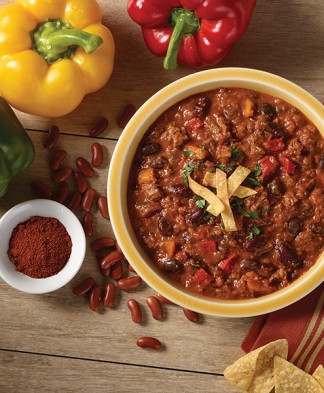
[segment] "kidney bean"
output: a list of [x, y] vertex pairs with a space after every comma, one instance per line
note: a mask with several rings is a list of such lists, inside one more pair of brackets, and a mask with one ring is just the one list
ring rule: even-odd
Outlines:
[[108, 119], [104, 117], [103, 117], [98, 120], [98, 121], [90, 131], [89, 130], [89, 135], [93, 137], [96, 137], [102, 134], [106, 129], [108, 125]]
[[67, 155], [67, 152], [64, 150], [58, 150], [56, 151], [55, 151], [51, 158], [49, 162], [49, 168], [53, 171], [57, 171], [60, 167], [61, 163], [63, 162]]
[[107, 283], [105, 288], [105, 292], [103, 300], [104, 307], [111, 307], [114, 305], [116, 298], [116, 288], [114, 284], [112, 283]]
[[78, 208], [80, 205], [82, 197], [81, 193], [77, 191], [75, 191], [72, 196], [71, 199], [67, 205], [68, 208], [73, 212], [75, 212]]
[[300, 220], [297, 218], [292, 218], [288, 221], [287, 225], [287, 229], [290, 234], [294, 236], [295, 236], [300, 232], [302, 228], [302, 224]]
[[95, 287], [91, 290], [89, 298], [89, 306], [91, 310], [95, 312], [99, 311], [100, 306], [100, 302], [102, 295], [102, 291], [100, 287]]
[[278, 179], [274, 179], [273, 181], [269, 183], [267, 187], [270, 194], [275, 197], [279, 197], [285, 193], [285, 188], [283, 183]]
[[97, 192], [92, 188], [88, 188], [83, 195], [81, 205], [83, 211], [86, 212], [90, 212], [90, 211], [92, 208], [96, 198], [97, 194]]
[[199, 209], [194, 212], [193, 213], [186, 216], [186, 220], [194, 226], [199, 226], [204, 220], [204, 215], [205, 213], [204, 209]]
[[276, 240], [275, 249], [278, 255], [280, 260], [285, 266], [293, 268], [299, 266], [301, 263], [301, 261], [297, 255], [295, 250], [288, 242]]
[[161, 147], [159, 143], [155, 142], [147, 142], [142, 146], [141, 151], [142, 155], [147, 156], [152, 155], [160, 151]]
[[57, 183], [61, 183], [67, 180], [72, 174], [72, 172], [73, 172], [71, 167], [65, 167], [65, 168], [58, 170], [52, 173], [51, 177], [54, 182]]
[[121, 279], [122, 276], [124, 271], [123, 270], [123, 266], [122, 261], [118, 261], [113, 265], [111, 267], [111, 275], [113, 279], [117, 281]]
[[137, 272], [135, 270], [130, 263], [128, 263], [128, 270], [135, 273]]
[[194, 108], [193, 111], [194, 116], [197, 117], [201, 119], [206, 117], [209, 111], [211, 104], [211, 102], [209, 98], [207, 97], [200, 97], [196, 103]]
[[140, 276], [131, 276], [131, 277], [120, 279], [118, 280], [117, 284], [118, 288], [124, 291], [129, 291], [137, 289], [141, 284], [142, 282], [142, 280]]
[[134, 299], [130, 299], [127, 301], [127, 305], [131, 313], [131, 317], [134, 323], [140, 323], [142, 320], [142, 314], [139, 303], [135, 300]]
[[122, 260], [124, 258], [123, 254], [122, 254], [117, 251], [112, 251], [102, 259], [101, 263], [101, 267], [104, 269], [106, 269], [110, 267], [117, 262]]
[[248, 251], [250, 252], [262, 247], [265, 243], [266, 241], [266, 237], [262, 235], [259, 235], [255, 236], [251, 239], [247, 239], [247, 240], [244, 245], [244, 248]]
[[173, 227], [171, 223], [166, 219], [164, 217], [160, 217], [158, 221], [158, 228], [160, 232], [163, 236], [172, 236], [173, 231]]
[[260, 263], [257, 260], [253, 259], [243, 259], [240, 264], [241, 269], [248, 272], [249, 271], [258, 271], [260, 267]]
[[184, 308], [183, 309], [184, 314], [189, 321], [194, 322], [194, 323], [199, 321], [199, 314], [197, 312]]
[[70, 188], [68, 184], [66, 183], [62, 183], [59, 188], [54, 197], [54, 200], [62, 204], [64, 204], [66, 201], [68, 197], [70, 190]]
[[106, 253], [102, 250], [100, 250], [96, 252], [96, 259], [98, 263], [99, 270], [100, 272], [103, 277], [108, 277], [110, 274], [111, 269], [110, 267], [106, 269], [102, 269], [101, 267], [101, 263], [102, 259], [106, 256]]
[[118, 126], [121, 128], [125, 128], [128, 123], [133, 116], [135, 114], [136, 110], [135, 106], [132, 104], [128, 104], [125, 108], [123, 112], [119, 118], [117, 122]]
[[152, 317], [157, 320], [158, 320], [162, 319], [163, 315], [163, 309], [161, 303], [157, 297], [153, 296], [149, 296], [146, 300], [146, 302], [150, 309], [152, 314]]
[[123, 253], [120, 247], [118, 242], [116, 240], [116, 250], [121, 253], [123, 254]]
[[181, 263], [177, 260], [175, 259], [171, 259], [169, 260], [161, 260], [159, 261], [159, 265], [161, 269], [167, 272], [179, 272], [183, 267]]
[[97, 205], [100, 212], [103, 218], [107, 219], [111, 218], [109, 216], [108, 206], [107, 197], [105, 196], [99, 196], [97, 200]]
[[79, 296], [80, 296], [90, 291], [92, 288], [94, 284], [94, 279], [91, 277], [87, 277], [87, 278], [73, 288], [73, 294]]
[[93, 143], [91, 146], [92, 158], [92, 162], [91, 162], [93, 167], [99, 167], [102, 165], [103, 161], [103, 149], [101, 144], [97, 143]]
[[259, 109], [259, 111], [262, 115], [267, 116], [270, 118], [271, 118], [275, 117], [276, 113], [276, 112], [273, 106], [272, 106], [268, 103], [261, 103], [258, 109]]
[[152, 349], [157, 350], [161, 349], [161, 342], [157, 339], [153, 337], [142, 337], [137, 340], [137, 346], [138, 346], [142, 348], [148, 348]]
[[89, 177], [93, 177], [95, 173], [91, 165], [86, 159], [82, 157], [78, 157], [76, 160], [76, 165], [79, 171], [85, 176]]
[[109, 237], [100, 237], [91, 242], [90, 246], [92, 251], [94, 251], [95, 252], [105, 248], [110, 248], [115, 246], [115, 241], [113, 238]]
[[93, 226], [93, 216], [90, 212], [86, 212], [83, 218], [83, 219], [82, 223], [84, 231], [86, 236], [91, 237], [89, 236], [93, 236], [94, 231]]
[[158, 293], [156, 293], [156, 298], [161, 302], [159, 303], [170, 304], [175, 304], [169, 300], [162, 295]]
[[52, 199], [53, 192], [50, 186], [49, 186], [42, 181], [37, 179], [32, 181], [31, 181], [30, 185], [32, 190], [36, 193], [38, 197], [48, 199]]
[[315, 222], [315, 223], [310, 224], [310, 226], [309, 226], [312, 232], [316, 235], [324, 235], [324, 227], [323, 223], [319, 222]]
[[183, 184], [180, 183], [180, 184], [173, 185], [169, 187], [170, 192], [174, 193], [178, 196], [182, 198], [191, 197], [193, 193], [191, 189]]
[[48, 135], [45, 141], [44, 142], [43, 146], [47, 149], [53, 148], [56, 144], [58, 140], [59, 136], [59, 129], [56, 125], [52, 125], [49, 130], [48, 133]]
[[78, 171], [72, 173], [72, 175], [76, 185], [78, 191], [82, 194], [87, 190], [88, 186], [85, 176], [80, 172]]

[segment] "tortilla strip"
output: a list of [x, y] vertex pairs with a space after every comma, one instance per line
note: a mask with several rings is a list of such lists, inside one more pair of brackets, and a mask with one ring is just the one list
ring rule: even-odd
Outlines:
[[210, 205], [209, 207], [211, 207], [209, 212], [215, 216], [218, 216], [225, 208], [223, 203], [222, 202], [212, 191], [205, 187], [195, 181], [189, 176], [188, 179], [189, 188], [196, 194], [205, 199]]
[[295, 393], [299, 392], [308, 393], [323, 393], [323, 389], [316, 379], [293, 364], [279, 356], [274, 356], [274, 373], [275, 389], [276, 393]]
[[[229, 198], [228, 193], [227, 178], [226, 173], [221, 170], [217, 167], [216, 172], [217, 195], [224, 205], [224, 210], [221, 215], [223, 221], [225, 231], [237, 231], [237, 229], [233, 213], [230, 206]], [[206, 210], [209, 211], [209, 206]]]
[[229, 196], [232, 196], [236, 190], [250, 173], [250, 169], [247, 168], [240, 165], [239, 165], [228, 179], [228, 192]]
[[257, 349], [252, 351], [236, 361], [225, 369], [224, 375], [227, 380], [235, 386], [246, 392], [253, 393], [270, 393], [274, 386], [273, 366], [274, 356], [277, 355], [286, 359], [288, 354], [288, 342], [284, 339], [280, 339], [269, 343]]

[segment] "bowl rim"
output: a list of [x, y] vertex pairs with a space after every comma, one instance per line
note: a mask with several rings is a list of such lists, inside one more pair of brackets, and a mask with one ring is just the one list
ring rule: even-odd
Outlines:
[[[43, 294], [52, 292], [63, 287], [77, 274], [83, 263], [86, 250], [86, 240], [83, 228], [78, 218], [65, 206], [55, 201], [46, 199], [32, 199], [17, 204], [8, 210], [0, 219], [0, 233], [4, 226], [11, 229], [5, 232], [1, 237], [0, 243], [2, 244], [0, 255], [0, 277], [9, 285], [17, 290], [31, 294]], [[63, 269], [55, 275], [44, 278], [33, 278], [23, 274], [15, 270], [14, 265], [11, 269], [11, 263], [7, 255], [8, 246], [12, 231], [18, 224], [27, 220], [33, 216], [54, 217], [62, 223], [71, 237], [72, 243], [71, 255]], [[6, 244], [4, 248], [4, 241]]]
[[322, 283], [324, 275], [324, 252], [320, 256], [318, 261], [302, 276], [288, 286], [271, 294], [255, 298], [243, 300], [228, 300], [214, 299], [197, 295], [177, 286], [168, 279], [163, 278], [155, 266], [151, 263], [137, 240], [130, 222], [127, 206], [127, 194], [128, 172], [138, 144], [149, 127], [165, 110], [185, 98], [200, 92], [211, 90], [222, 87], [241, 87], [266, 93], [281, 98], [301, 110], [315, 125], [324, 137], [324, 107], [318, 100], [305, 90], [294, 83], [277, 75], [263, 71], [247, 68], [229, 67], [200, 71], [177, 80], [161, 89], [145, 102], [138, 110], [123, 131], [113, 152], [108, 175], [107, 192], [111, 223], [116, 238], [126, 258], [146, 283], [152, 288], [176, 304], [204, 314], [227, 317], [250, 317], [274, 311], [287, 306], [305, 296]]

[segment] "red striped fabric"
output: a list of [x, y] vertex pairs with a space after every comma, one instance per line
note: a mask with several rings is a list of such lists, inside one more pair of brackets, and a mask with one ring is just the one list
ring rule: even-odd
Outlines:
[[319, 364], [324, 364], [324, 283], [307, 296], [299, 301], [283, 309], [256, 318], [252, 326], [240, 345], [245, 352], [249, 352], [279, 338], [284, 338], [288, 340], [289, 349], [288, 354], [288, 360], [311, 375]]

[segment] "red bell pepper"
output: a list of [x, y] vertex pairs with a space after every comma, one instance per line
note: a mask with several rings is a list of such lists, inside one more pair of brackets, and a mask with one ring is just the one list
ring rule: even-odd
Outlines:
[[225, 273], [229, 274], [233, 269], [238, 257], [238, 255], [235, 251], [234, 253], [230, 254], [227, 258], [221, 261], [218, 265]]
[[279, 163], [277, 159], [273, 156], [266, 156], [259, 161], [259, 166], [262, 172], [260, 176], [260, 179], [262, 182], [272, 176], [277, 169], [279, 165]]
[[222, 60], [229, 52], [233, 44], [246, 30], [257, 0], [128, 0], [128, 12], [130, 17], [141, 26], [144, 39], [151, 52], [157, 56], [164, 57], [164, 69], [176, 69], [177, 61], [181, 64], [194, 67], [202, 67], [215, 64]]
[[215, 240], [213, 239], [202, 239], [200, 243], [201, 249], [206, 252], [216, 252], [217, 250], [217, 244]]
[[284, 172], [290, 175], [294, 174], [296, 165], [289, 159], [287, 157], [281, 156], [279, 159], [280, 163], [282, 167], [283, 172]]
[[280, 152], [284, 150], [285, 148], [284, 141], [283, 143], [283, 138], [276, 138], [278, 139], [273, 139], [265, 143], [266, 147], [269, 151], [274, 153], [276, 152]]
[[196, 273], [193, 278], [195, 282], [199, 285], [203, 284], [208, 284], [214, 280], [212, 276], [203, 268], [200, 268]]

